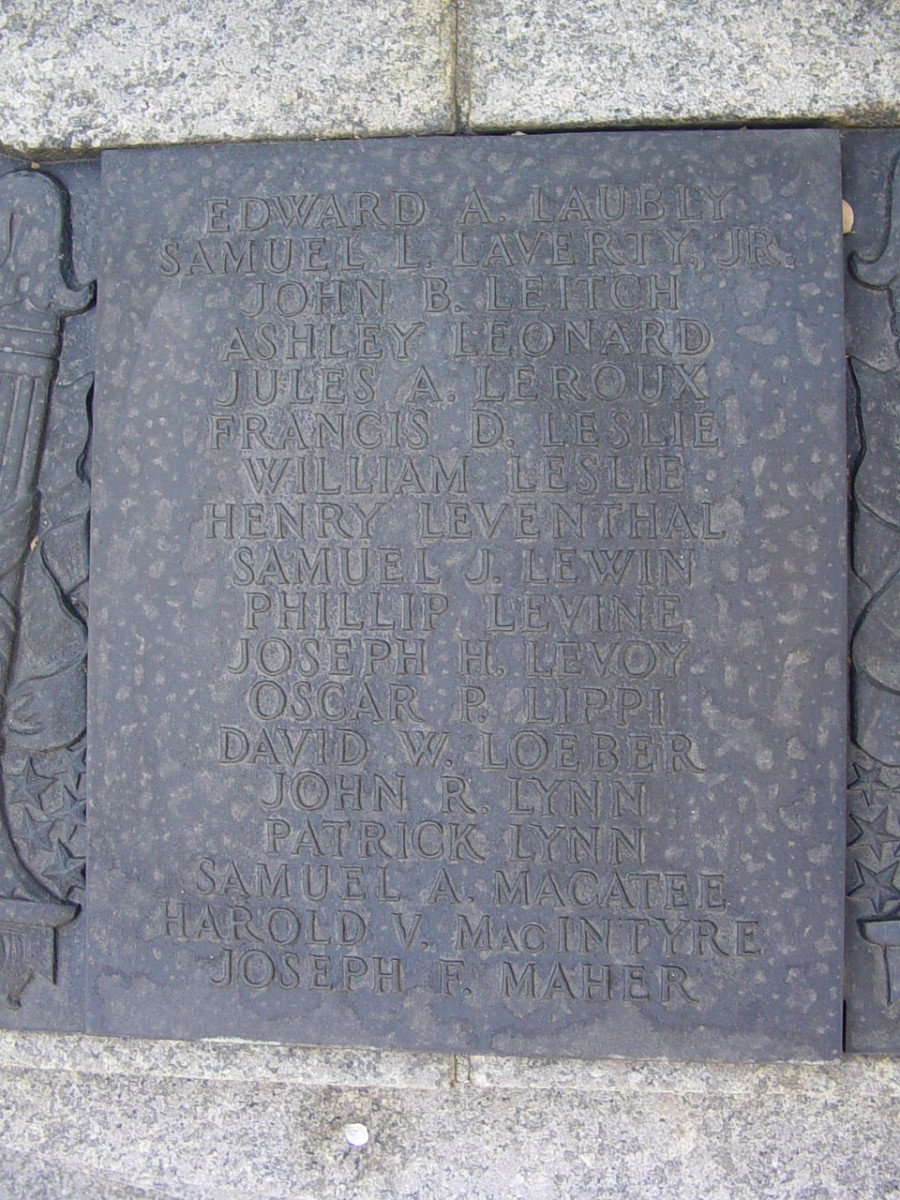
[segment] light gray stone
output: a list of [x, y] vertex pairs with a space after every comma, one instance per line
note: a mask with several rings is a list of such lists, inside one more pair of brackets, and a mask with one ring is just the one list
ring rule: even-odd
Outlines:
[[613, 1060], [595, 1062], [575, 1059], [518, 1059], [490, 1056], [470, 1056], [457, 1059], [455, 1076], [476, 1087], [491, 1088], [559, 1089], [623, 1095], [627, 1093], [693, 1095], [706, 1098], [717, 1096], [767, 1097], [777, 1093], [815, 1095], [818, 1099], [840, 1101], [843, 1093], [854, 1096], [877, 1095], [885, 1099], [900, 1100], [900, 1064], [896, 1060], [855, 1056], [828, 1064], [759, 1064], [685, 1063]]
[[[55, 1059], [49, 1040], [32, 1034], [1, 1039], [16, 1052], [0, 1062], [0, 1200], [92, 1200], [99, 1195], [115, 1200], [271, 1200], [290, 1196], [334, 1200], [546, 1200], [588, 1195], [594, 1200], [829, 1200], [852, 1195], [855, 1200], [889, 1200], [900, 1196], [900, 1096], [900, 1063], [859, 1059], [821, 1066], [688, 1066], [641, 1063], [565, 1063], [475, 1059], [442, 1086], [387, 1087], [370, 1074], [362, 1086], [335, 1085], [335, 1075], [267, 1078], [272, 1046], [237, 1046], [244, 1078], [210, 1069], [210, 1047], [160, 1043], [157, 1073], [146, 1073], [148, 1043], [67, 1039], [76, 1070]], [[370, 1140], [361, 1148], [348, 1145], [346, 1126], [364, 1124]], [[162, 1073], [166, 1051], [173, 1054], [173, 1075]], [[140, 1072], [126, 1068], [133, 1049]]]
[[64, 1200], [75, 1197], [100, 1197], [104, 1200], [172, 1200], [173, 1193], [141, 1187], [136, 1187], [106, 1172], [97, 1173], [83, 1170], [78, 1163], [47, 1161], [38, 1153], [24, 1154], [3, 1146], [0, 1150], [0, 1200]]
[[4, 65], [0, 89], [0, 142], [15, 149], [94, 148], [116, 145], [210, 140], [346, 136], [446, 132], [453, 128], [452, 78], [455, 13], [451, 0], [413, 0], [399, 5], [389, 0], [271, 0], [255, 5], [231, 0], [144, 0], [140, 3], [76, 0], [62, 6], [52, 0], [36, 0], [25, 5], [0, 4], [0, 52]]
[[223, 1082], [234, 1080], [314, 1086], [435, 1089], [449, 1086], [453, 1077], [453, 1060], [448, 1056], [359, 1049], [321, 1048], [227, 1041], [178, 1042], [0, 1031], [0, 1074], [20, 1070], [38, 1070], [108, 1076], [131, 1075], [146, 1078], [189, 1078]]
[[5, 67], [0, 85], [0, 144], [30, 152], [205, 140], [351, 136], [450, 132], [457, 128], [457, 98], [464, 128], [483, 130], [586, 124], [723, 122], [753, 120], [832, 120], [847, 124], [893, 123], [900, 113], [900, 25], [894, 0], [786, 0], [747, 5], [740, 0], [641, 0], [626, 6], [599, 0], [350, 0], [270, 0], [250, 6], [227, 0], [99, 4], [86, 0], [60, 6], [48, 0], [0, 5], [0, 47]]
[[766, 0], [752, 5], [743, 0], [641, 0], [623, 5], [604, 0], [461, 0], [458, 90], [463, 124], [476, 131], [623, 123], [643, 124], [793, 120], [833, 120], [845, 124], [895, 123], [900, 109], [900, 12], [892, 0]]

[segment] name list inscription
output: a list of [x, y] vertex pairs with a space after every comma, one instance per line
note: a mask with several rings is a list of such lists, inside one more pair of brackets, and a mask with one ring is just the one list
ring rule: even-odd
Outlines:
[[535, 183], [511, 206], [484, 181], [453, 202], [428, 189], [213, 196], [204, 201], [199, 238], [174, 232], [157, 246], [158, 275], [178, 287], [202, 286], [230, 307], [229, 327], [218, 345], [200, 458], [231, 486], [202, 498], [195, 531], [227, 563], [235, 625], [223, 631], [220, 670], [244, 712], [218, 725], [217, 762], [257, 821], [257, 841], [238, 859], [205, 852], [158, 914], [166, 937], [195, 947], [210, 984], [222, 989], [398, 994], [421, 988], [437, 999], [499, 999], [513, 1011], [535, 1005], [696, 1007], [715, 999], [720, 964], [759, 958], [767, 937], [756, 913], [735, 906], [720, 858], [687, 844], [702, 817], [711, 750], [693, 732], [689, 694], [697, 630], [689, 594], [742, 539], [724, 447], [728, 405], [710, 368], [721, 333], [708, 311], [692, 307], [692, 278], [792, 271], [791, 249], [769, 227], [741, 224], [733, 181], [620, 183], [573, 178]]

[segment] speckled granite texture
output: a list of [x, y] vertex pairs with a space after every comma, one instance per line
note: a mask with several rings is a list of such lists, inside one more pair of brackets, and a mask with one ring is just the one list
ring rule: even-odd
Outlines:
[[[0, 1035], [0, 1200], [138, 1200], [300, 1200], [432, 1200], [560, 1200], [567, 1197], [618, 1200], [816, 1200], [853, 1196], [855, 1200], [885, 1200], [900, 1195], [900, 1150], [896, 1133], [900, 1104], [900, 1065], [859, 1058], [817, 1067], [690, 1066], [607, 1062], [588, 1064], [318, 1051], [255, 1045], [119, 1042], [85, 1038], [5, 1034]], [[344, 1127], [364, 1124], [370, 1138], [363, 1148], [350, 1146]]]
[[464, 123], [474, 131], [571, 125], [823, 120], [851, 124], [892, 123], [900, 112], [900, 8], [894, 0], [767, 0], [751, 5], [742, 0], [646, 0], [620, 5], [601, 0], [464, 0], [460, 22], [460, 91]]
[[0, 6], [0, 51], [5, 65], [0, 90], [0, 142], [12, 148], [78, 148], [207, 140], [350, 136], [451, 131], [454, 12], [451, 0], [323, 0], [271, 0], [253, 5], [217, 0], [200, 6], [192, 0], [116, 0], [105, 4], [84, 0], [62, 5], [46, 0], [20, 5], [5, 0]]
[[0, 52], [5, 66], [0, 85], [0, 145], [35, 152], [191, 141], [554, 128], [585, 125], [827, 121], [844, 124], [892, 124], [900, 113], [900, 14], [896, 0], [768, 0], [751, 6], [742, 0], [640, 0], [623, 6], [596, 0], [272, 0], [250, 6], [221, 0], [199, 7], [194, 0], [147, 0], [143, 3], [35, 0], [25, 6], [0, 2]]

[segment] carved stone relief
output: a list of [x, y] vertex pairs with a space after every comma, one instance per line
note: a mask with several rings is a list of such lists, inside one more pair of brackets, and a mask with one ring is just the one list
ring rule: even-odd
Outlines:
[[846, 1042], [848, 1050], [900, 1050], [900, 888], [896, 885], [900, 860], [900, 447], [897, 436], [900, 419], [900, 140], [895, 133], [848, 136], [844, 145], [845, 196], [856, 214], [853, 233], [847, 238], [848, 398], [851, 498], [850, 625], [851, 681], [851, 731], [848, 791]]
[[[80, 284], [88, 270], [83, 243], [72, 260], [73, 215], [77, 218], [79, 243], [92, 220], [96, 172], [91, 164], [57, 168], [54, 175], [5, 161], [0, 179], [0, 716], [0, 999], [5, 1023], [77, 1028], [82, 1024], [77, 983], [82, 933], [74, 934], [83, 897], [85, 853], [85, 757], [88, 552], [90, 496], [90, 410], [92, 391], [93, 284]], [[65, 937], [66, 955], [57, 954], [60, 939]], [[64, 956], [63, 988], [56, 988]], [[74, 183], [75, 204], [65, 182]]]

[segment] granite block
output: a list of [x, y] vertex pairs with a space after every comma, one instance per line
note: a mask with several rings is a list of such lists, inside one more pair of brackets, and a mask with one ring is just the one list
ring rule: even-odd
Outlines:
[[205, 1079], [212, 1082], [251, 1081], [270, 1084], [287, 1083], [297, 1086], [437, 1089], [449, 1086], [455, 1073], [454, 1060], [448, 1056], [330, 1048], [317, 1048], [237, 1041], [167, 1042], [137, 1039], [95, 1038], [89, 1036], [50, 1034], [37, 1035], [0, 1031], [0, 1073], [29, 1069], [57, 1073], [69, 1072], [106, 1077], [124, 1075], [151, 1078]]
[[[106, 1172], [85, 1171], [76, 1161], [49, 1161], [39, 1153], [21, 1153], [5, 1147], [0, 1150], [0, 1200], [79, 1200], [83, 1197], [103, 1196], [103, 1200], [174, 1200], [175, 1193], [167, 1189], [137, 1187]], [[178, 1192], [183, 1199], [185, 1192]]]
[[[6, 1200], [158, 1197], [192, 1200], [274, 1200], [286, 1197], [375, 1200], [542, 1200], [586, 1196], [596, 1200], [761, 1200], [823, 1200], [852, 1195], [857, 1200], [888, 1200], [899, 1195], [897, 1064], [882, 1064], [871, 1072], [843, 1062], [825, 1067], [723, 1067], [699, 1094], [686, 1089], [695, 1068], [646, 1066], [650, 1085], [662, 1071], [669, 1079], [662, 1087], [531, 1088], [521, 1075], [499, 1087], [473, 1086], [463, 1078], [442, 1090], [322, 1087], [202, 1079], [113, 1077], [36, 1070], [5, 1070], [0, 1078], [0, 1131]], [[364, 1125], [369, 1141], [358, 1148], [348, 1142], [347, 1125]], [[764, 1076], [770, 1086], [753, 1085]]]
[[0, 138], [11, 148], [43, 149], [282, 137], [334, 137], [451, 131], [453, 124], [452, 88], [454, 8], [447, 0], [417, 0], [398, 5], [385, 0], [362, 4], [354, 0], [331, 0], [322, 4], [285, 0], [250, 6], [222, 0], [202, 5], [187, 0], [100, 4], [82, 0], [63, 6], [40, 0], [26, 6], [4, 6], [0, 20], [0, 48], [5, 66], [0, 92]]
[[740, 0], [665, 0], [618, 5], [602, 0], [464, 0], [460, 8], [459, 89], [462, 126], [479, 131], [594, 125], [717, 123], [756, 121], [825, 121], [869, 125], [895, 121], [900, 111], [900, 26], [895, 5], [864, 0], [785, 0], [748, 5]]

